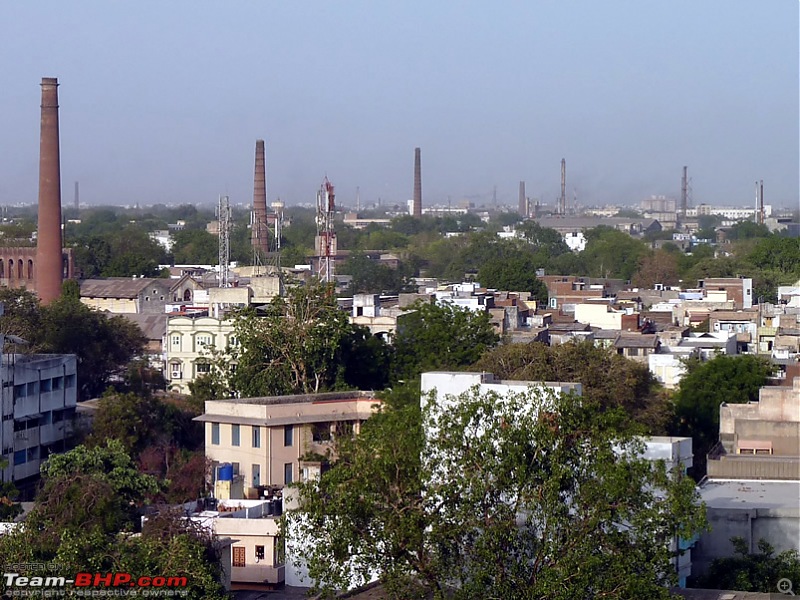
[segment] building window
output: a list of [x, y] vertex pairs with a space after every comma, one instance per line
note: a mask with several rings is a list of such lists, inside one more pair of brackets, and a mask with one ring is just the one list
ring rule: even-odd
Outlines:
[[220, 423], [211, 423], [211, 445], [219, 445], [220, 441]]
[[264, 560], [265, 556], [265, 547], [262, 545], [256, 545], [255, 548], [255, 555], [257, 560]]
[[20, 465], [26, 463], [26, 457], [27, 453], [25, 449], [14, 452], [14, 465]]
[[284, 446], [293, 446], [293, 429], [294, 429], [293, 425], [285, 425], [284, 428]]
[[240, 446], [240, 425], [231, 425], [231, 444], [234, 446]]
[[287, 485], [291, 484], [293, 480], [293, 463], [286, 463], [284, 466], [284, 484]]
[[260, 427], [258, 426], [252, 426], [252, 448], [260, 448], [261, 444]]
[[44, 393], [52, 391], [52, 379], [45, 379], [41, 380], [41, 392]]
[[198, 348], [201, 348], [212, 345], [212, 339], [210, 335], [204, 334], [199, 334], [196, 338], [196, 344]]
[[245, 547], [240, 547], [234, 546], [232, 549], [233, 553], [232, 560], [232, 567], [246, 567], [245, 556]]
[[179, 349], [181, 344], [181, 339], [180, 335], [173, 335], [171, 339], [172, 339], [172, 345], [173, 349]]
[[321, 443], [330, 441], [331, 437], [331, 428], [330, 423], [317, 423], [312, 425], [312, 441], [315, 443]]
[[211, 367], [210, 363], [204, 362], [200, 362], [196, 364], [196, 373], [199, 375], [206, 374], [210, 373]]
[[171, 380], [182, 379], [182, 374], [181, 367], [180, 363], [172, 363], [170, 371], [171, 371]]
[[252, 464], [252, 487], [258, 487], [260, 484], [260, 464]]

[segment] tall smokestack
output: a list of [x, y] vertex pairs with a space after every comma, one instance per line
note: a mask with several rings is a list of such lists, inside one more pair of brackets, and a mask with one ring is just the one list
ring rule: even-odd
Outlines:
[[525, 181], [520, 181], [519, 186], [518, 211], [522, 217], [528, 217], [528, 210], [526, 196], [525, 185]]
[[566, 214], [566, 197], [565, 193], [566, 185], [566, 162], [564, 158], [562, 158], [561, 165], [561, 194], [559, 204], [559, 214], [564, 215]]
[[687, 213], [688, 205], [688, 167], [684, 165], [681, 186], [681, 216], [685, 218]]
[[80, 205], [79, 196], [79, 183], [77, 180], [74, 185], [74, 208], [76, 211], [79, 210], [79, 203]]
[[254, 186], [253, 207], [253, 219], [251, 231], [251, 242], [253, 249], [259, 252], [263, 258], [269, 251], [268, 234], [266, 191], [265, 156], [265, 141], [260, 139], [256, 141], [255, 158]]
[[422, 193], [421, 170], [421, 151], [418, 146], [415, 150], [414, 177], [413, 200], [413, 216], [418, 218], [422, 216]]
[[60, 161], [57, 78], [43, 78], [41, 84], [42, 90], [40, 136], [40, 154], [37, 245], [35, 275], [36, 289], [42, 303], [47, 304], [60, 297], [63, 276], [62, 255]]

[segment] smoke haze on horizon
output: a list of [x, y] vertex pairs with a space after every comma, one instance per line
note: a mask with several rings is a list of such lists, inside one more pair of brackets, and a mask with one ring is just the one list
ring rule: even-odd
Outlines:
[[560, 160], [566, 158], [568, 200], [575, 194], [582, 205], [633, 204], [651, 195], [679, 196], [682, 165], [689, 165], [693, 203], [753, 205], [755, 180], [764, 179], [766, 204], [797, 208], [799, 180], [798, 3], [790, 0], [759, 3], [741, 0], [678, 1], [673, 2], [517, 0], [502, 3], [396, 2], [213, 3], [204, 1], [110, 3], [93, 0], [75, 3], [43, 2], [0, 4], [0, 53], [5, 57], [0, 88], [0, 205], [37, 201], [40, 80], [57, 76], [60, 84], [62, 203], [70, 206], [74, 181], [80, 181], [81, 201], [90, 204], [212, 203], [223, 193], [234, 203], [252, 202], [255, 139], [265, 138], [268, 202], [311, 203], [325, 174], [336, 187], [338, 203], [354, 205], [358, 186], [362, 203], [404, 204], [412, 196], [414, 147], [421, 147], [423, 206], [469, 198], [490, 204], [495, 185], [499, 203], [515, 206], [519, 181], [525, 179], [527, 194], [550, 203], [560, 194]]

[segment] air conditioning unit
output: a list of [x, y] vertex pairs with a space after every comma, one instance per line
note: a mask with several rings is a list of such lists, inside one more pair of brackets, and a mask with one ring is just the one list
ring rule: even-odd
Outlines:
[[182, 372], [179, 370], [173, 370], [171, 373], [171, 379], [181, 379], [182, 377]]

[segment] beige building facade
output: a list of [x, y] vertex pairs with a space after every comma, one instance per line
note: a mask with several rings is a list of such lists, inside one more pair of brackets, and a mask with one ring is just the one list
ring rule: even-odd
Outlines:
[[223, 351], [227, 348], [238, 344], [234, 331], [233, 320], [202, 316], [174, 316], [167, 320], [165, 351], [167, 368], [166, 377], [170, 390], [185, 394], [189, 393], [189, 383], [212, 369], [210, 361], [213, 350]]
[[[194, 420], [205, 423], [205, 442], [206, 456], [215, 465], [232, 464], [234, 474], [233, 490], [241, 489], [246, 497], [257, 498], [259, 486], [282, 487], [299, 480], [305, 480], [318, 476], [332, 450], [332, 442], [336, 436], [358, 434], [363, 422], [371, 416], [380, 401], [372, 392], [353, 391], [316, 394], [206, 401], [204, 414]], [[215, 479], [218, 471], [215, 467]]]

